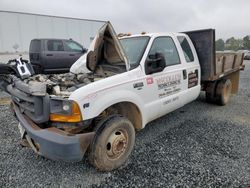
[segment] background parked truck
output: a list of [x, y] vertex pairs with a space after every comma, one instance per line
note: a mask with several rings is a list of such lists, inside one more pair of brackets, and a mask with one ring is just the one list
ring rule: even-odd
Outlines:
[[87, 51], [83, 46], [76, 42], [71, 39], [67, 40], [68, 39], [33, 39], [30, 44], [29, 53], [29, 57], [30, 61], [33, 66], [34, 69], [37, 74], [46, 73], [62, 73], [69, 72], [69, 70], [73, 63], [81, 56]]

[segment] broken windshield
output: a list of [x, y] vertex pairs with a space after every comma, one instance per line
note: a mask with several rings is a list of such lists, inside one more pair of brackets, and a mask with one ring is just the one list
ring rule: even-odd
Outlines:
[[135, 68], [139, 63], [141, 59], [146, 48], [147, 44], [149, 40], [149, 37], [147, 36], [142, 36], [138, 37], [133, 37], [120, 39], [120, 41], [124, 50], [127, 55], [128, 61], [132, 68]]

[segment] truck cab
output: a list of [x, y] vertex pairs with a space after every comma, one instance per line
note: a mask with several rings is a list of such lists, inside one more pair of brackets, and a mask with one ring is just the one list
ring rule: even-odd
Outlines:
[[154, 33], [152, 34], [137, 35], [126, 37], [122, 37], [120, 41], [127, 55], [131, 67], [134, 68], [137, 75], [141, 79], [137, 83], [133, 83], [135, 88], [142, 99], [141, 99], [147, 114], [145, 118], [145, 123], [174, 110], [196, 99], [200, 92], [200, 64], [194, 47], [191, 41], [187, 35], [179, 33], [161, 33], [163, 34]]

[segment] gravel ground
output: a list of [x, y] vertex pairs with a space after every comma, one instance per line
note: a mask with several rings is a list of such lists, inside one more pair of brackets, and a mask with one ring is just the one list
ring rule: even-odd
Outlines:
[[[194, 102], [151, 123], [144, 129], [137, 133], [135, 149], [127, 163], [120, 169], [112, 172], [106, 173], [97, 172], [94, 168], [89, 165], [85, 159], [81, 162], [77, 163], [71, 163], [55, 162], [36, 155], [32, 150], [20, 147], [19, 142], [19, 133], [17, 129], [17, 122], [11, 114], [7, 105], [0, 105], [0, 187], [250, 187], [250, 62], [248, 60], [246, 69], [241, 76], [241, 82], [239, 94], [233, 97], [228, 105], [223, 107], [205, 103], [203, 94]], [[0, 91], [0, 98], [3, 97]]]

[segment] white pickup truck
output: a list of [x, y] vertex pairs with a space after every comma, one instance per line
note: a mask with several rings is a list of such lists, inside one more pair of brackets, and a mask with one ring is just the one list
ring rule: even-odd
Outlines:
[[198, 31], [179, 33], [158, 33], [123, 36], [118, 39], [110, 23], [106, 23], [100, 30], [90, 47], [88, 52], [79, 59], [71, 68], [71, 73], [56, 75], [34, 75], [27, 78], [18, 78], [18, 76], [2, 73], [0, 84], [3, 89], [11, 95], [12, 101], [11, 105], [18, 120], [22, 139], [37, 153], [53, 160], [74, 161], [81, 161], [85, 152], [88, 156], [89, 160], [97, 169], [105, 171], [116, 169], [122, 165], [129, 156], [133, 148], [135, 140], [135, 131], [144, 128], [147, 123], [181, 107], [197, 98], [202, 90], [206, 91], [206, 97], [207, 101], [224, 105], [228, 102], [230, 94], [238, 92], [239, 74], [240, 70], [244, 69], [243, 60], [243, 54], [237, 54], [215, 53], [214, 43], [215, 39], [215, 31], [211, 29]]

